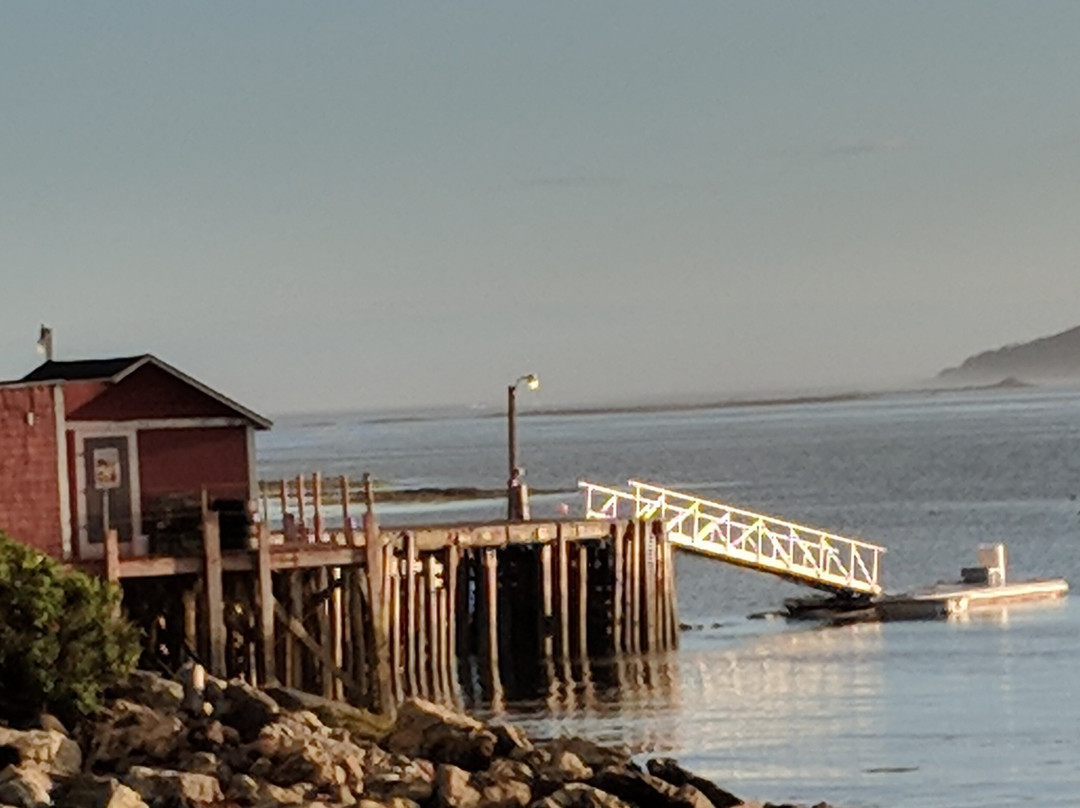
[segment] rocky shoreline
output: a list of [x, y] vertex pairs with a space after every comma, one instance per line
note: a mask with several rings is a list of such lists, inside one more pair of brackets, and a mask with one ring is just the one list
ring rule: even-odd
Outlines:
[[225, 682], [204, 676], [199, 667], [188, 665], [181, 683], [139, 671], [111, 695], [103, 711], [68, 731], [54, 716], [41, 715], [31, 727], [0, 727], [0, 808], [276, 808], [287, 806], [382, 808], [728, 808], [750, 804], [668, 759], [649, 760], [642, 769], [625, 749], [601, 746], [578, 737], [534, 742], [510, 724], [482, 723], [465, 714], [420, 699], [409, 700], [389, 718], [285, 688], [258, 690], [239, 680]]

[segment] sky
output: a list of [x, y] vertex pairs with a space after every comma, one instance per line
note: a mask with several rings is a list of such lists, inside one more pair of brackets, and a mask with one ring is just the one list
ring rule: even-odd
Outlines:
[[2, 3], [0, 22], [0, 378], [18, 378], [41, 360], [34, 349], [40, 323], [53, 327], [58, 360], [152, 353], [261, 412], [282, 412], [500, 403], [514, 378], [534, 371], [543, 384], [528, 400], [545, 406], [813, 390], [875, 389], [921, 383], [973, 353], [1080, 325], [1080, 2], [580, 2], [259, 2]]

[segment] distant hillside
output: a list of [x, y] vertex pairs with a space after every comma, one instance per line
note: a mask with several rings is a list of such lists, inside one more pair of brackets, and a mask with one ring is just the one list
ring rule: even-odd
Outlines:
[[966, 359], [960, 366], [943, 370], [938, 377], [952, 382], [990, 382], [1009, 377], [1026, 381], [1069, 381], [1080, 380], [1080, 326], [1060, 333], [1021, 344], [1015, 344], [977, 354]]

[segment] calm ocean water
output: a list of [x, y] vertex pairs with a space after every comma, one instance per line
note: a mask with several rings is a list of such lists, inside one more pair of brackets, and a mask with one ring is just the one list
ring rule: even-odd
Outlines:
[[[681, 619], [691, 625], [677, 653], [593, 671], [584, 683], [509, 705], [512, 719], [541, 734], [569, 732], [625, 742], [641, 753], [672, 755], [745, 798], [809, 802], [825, 799], [842, 806], [1007, 807], [1080, 805], [1080, 604], [1072, 602], [991, 611], [957, 622], [868, 625], [827, 629], [745, 618], [806, 590], [700, 558], [682, 555], [677, 563]], [[519, 419], [520, 453], [531, 486], [565, 492], [534, 499], [534, 515], [553, 514], [564, 501], [580, 513], [577, 479], [616, 483], [634, 477], [887, 545], [885, 587], [895, 591], [957, 577], [961, 566], [972, 565], [978, 543], [1002, 541], [1009, 546], [1012, 577], [1063, 577], [1080, 582], [1080, 393], [1021, 390], [900, 396], [852, 402], [727, 408], [670, 413], [533, 416]], [[396, 485], [499, 487], [505, 479], [505, 420], [480, 414], [448, 414], [414, 421], [360, 414], [282, 418], [259, 442], [260, 474], [272, 478], [308, 471], [358, 476], [363, 470]], [[499, 517], [503, 502], [491, 501], [429, 509], [381, 508], [384, 524]]]

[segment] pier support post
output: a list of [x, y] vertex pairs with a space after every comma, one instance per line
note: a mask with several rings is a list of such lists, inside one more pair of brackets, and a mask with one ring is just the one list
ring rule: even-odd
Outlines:
[[485, 639], [487, 658], [488, 679], [492, 710], [499, 710], [503, 709], [503, 692], [500, 669], [498, 639], [498, 570], [497, 549], [487, 548], [483, 551], [485, 619], [486, 626]]
[[443, 701], [442, 680], [440, 674], [441, 643], [440, 638], [442, 626], [439, 620], [439, 593], [437, 585], [436, 559], [433, 553], [428, 553], [424, 563], [427, 614], [426, 618], [427, 628], [428, 662], [430, 686], [429, 693], [435, 701]]
[[643, 524], [640, 519], [634, 519], [628, 550], [629, 611], [627, 624], [628, 636], [627, 650], [634, 654], [640, 653], [642, 649], [642, 572]]
[[459, 700], [460, 689], [458, 669], [458, 650], [457, 621], [459, 616], [458, 605], [458, 583], [460, 550], [455, 540], [447, 549], [446, 554], [447, 558], [444, 570], [444, 587], [446, 591], [447, 661], [451, 699], [456, 705]]
[[552, 629], [553, 607], [552, 554], [552, 542], [545, 542], [540, 549], [540, 568], [541, 602], [539, 633], [541, 644], [540, 650], [545, 661], [546, 667], [550, 667], [553, 655], [553, 644]]
[[378, 689], [377, 709], [383, 712], [390, 712], [393, 708], [389, 647], [387, 594], [385, 583], [387, 572], [387, 555], [383, 547], [374, 509], [374, 496], [370, 475], [364, 474], [365, 501], [364, 528], [369, 597], [374, 638], [375, 670], [374, 680]]
[[625, 576], [624, 572], [625, 546], [626, 535], [625, 531], [620, 532], [617, 524], [612, 527], [612, 552], [613, 556], [612, 585], [612, 638], [613, 650], [617, 653], [624, 651], [625, 647], [623, 622], [624, 606], [624, 584]]
[[428, 645], [428, 582], [424, 562], [418, 558], [417, 562], [416, 591], [415, 618], [417, 667], [420, 696], [430, 700], [434, 697], [431, 690], [428, 664], [429, 660]]
[[569, 614], [570, 606], [569, 577], [569, 543], [563, 532], [562, 526], [558, 524], [556, 537], [557, 557], [557, 596], [559, 612], [559, 634], [558, 639], [559, 655], [565, 661], [569, 660], [571, 639], [570, 634], [570, 618]]
[[202, 528], [204, 556], [204, 592], [206, 600], [211, 671], [216, 677], [227, 678], [226, 663], [226, 627], [224, 617], [224, 604], [220, 539], [219, 513], [213, 511], [204, 512]]
[[577, 656], [584, 664], [588, 659], [588, 597], [589, 593], [588, 556], [588, 546], [580, 540], [577, 544], [576, 584], [577, 594], [576, 624]]
[[643, 540], [642, 544], [643, 560], [644, 598], [646, 650], [654, 651], [659, 647], [658, 628], [659, 624], [658, 615], [657, 583], [658, 567], [657, 539], [654, 530], [655, 525], [642, 525]]
[[405, 655], [407, 692], [411, 696], [419, 695], [420, 690], [419, 685], [417, 635], [417, 600], [416, 571], [417, 557], [415, 540], [412, 534], [406, 532], [404, 539], [405, 576], [404, 593], [404, 607]]
[[268, 684], [276, 682], [275, 635], [274, 614], [274, 599], [271, 567], [269, 526], [264, 522], [259, 527], [257, 536], [258, 544], [256, 556], [259, 646], [261, 663], [259, 673], [261, 683]]
[[390, 580], [390, 606], [389, 610], [390, 626], [389, 634], [390, 638], [392, 680], [392, 693], [396, 702], [403, 701], [403, 692], [402, 671], [404, 663], [402, 655], [402, 588], [400, 570], [400, 560], [394, 557]]

